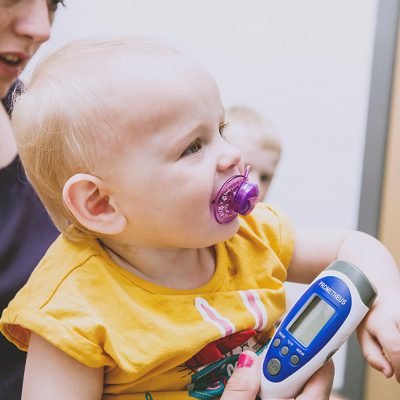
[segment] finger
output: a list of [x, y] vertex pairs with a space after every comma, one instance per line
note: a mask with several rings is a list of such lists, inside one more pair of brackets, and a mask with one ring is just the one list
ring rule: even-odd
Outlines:
[[332, 387], [334, 375], [334, 365], [332, 361], [329, 361], [314, 374], [309, 380], [304, 387], [302, 393], [295, 400], [327, 400], [329, 399]]
[[371, 366], [384, 374], [389, 379], [393, 374], [393, 369], [391, 364], [383, 352], [382, 348], [377, 339], [370, 334], [367, 330], [357, 331], [358, 338], [364, 355], [366, 360]]
[[260, 378], [259, 361], [257, 356], [255, 353], [248, 351], [244, 351], [239, 357], [237, 365], [227, 384], [222, 396], [220, 400], [255, 400], [260, 386]]
[[396, 326], [394, 329], [380, 329], [377, 333], [377, 339], [379, 343], [391, 365], [391, 368], [394, 369], [397, 381], [400, 382], [400, 334]]
[[[334, 365], [332, 361], [329, 361], [314, 374], [306, 384], [303, 389], [301, 394], [296, 397], [296, 399], [291, 398], [286, 400], [329, 400], [334, 376]], [[282, 399], [274, 398], [269, 400], [284, 400]]]

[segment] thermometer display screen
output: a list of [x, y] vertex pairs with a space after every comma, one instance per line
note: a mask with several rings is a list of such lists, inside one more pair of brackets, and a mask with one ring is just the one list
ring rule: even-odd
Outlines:
[[330, 319], [335, 313], [335, 309], [316, 295], [315, 295], [306, 307], [290, 325], [288, 331], [299, 341], [304, 345], [308, 347], [313, 340]]

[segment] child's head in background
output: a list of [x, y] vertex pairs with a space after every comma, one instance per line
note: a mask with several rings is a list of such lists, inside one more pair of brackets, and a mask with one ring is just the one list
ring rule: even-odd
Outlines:
[[251, 165], [250, 174], [250, 180], [258, 185], [260, 193], [260, 200], [264, 199], [268, 191], [281, 155], [281, 145], [279, 140], [272, 133], [268, 125], [259, 114], [250, 108], [242, 106], [237, 106], [226, 110], [226, 118], [228, 126], [225, 132], [225, 136], [227, 140], [241, 150], [246, 165]]
[[141, 38], [102, 40], [91, 39], [74, 42], [55, 52], [39, 64], [14, 108], [13, 123], [21, 158], [29, 178], [58, 228], [70, 239], [98, 237], [111, 248], [138, 246], [165, 248], [194, 248], [207, 247], [232, 236], [238, 230], [238, 218], [226, 225], [218, 224], [212, 216], [211, 203], [222, 184], [233, 175], [243, 173], [243, 164], [240, 152], [221, 137], [225, 122], [224, 111], [215, 81], [203, 68], [184, 55], [158, 42]]

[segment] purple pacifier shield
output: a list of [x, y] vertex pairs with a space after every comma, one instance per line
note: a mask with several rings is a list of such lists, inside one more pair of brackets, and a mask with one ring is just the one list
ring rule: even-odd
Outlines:
[[232, 206], [234, 202], [235, 195], [242, 184], [244, 179], [243, 175], [238, 175], [230, 178], [226, 181], [218, 192], [214, 201], [213, 204], [214, 217], [218, 223], [223, 224], [229, 223], [231, 221], [236, 218], [237, 214]]
[[230, 178], [224, 183], [218, 192], [212, 204], [214, 216], [217, 222], [221, 224], [226, 224], [236, 218], [238, 214], [243, 215], [249, 214], [257, 203], [259, 191], [256, 184], [248, 182], [247, 178], [248, 174], [248, 167], [245, 175], [237, 175]]

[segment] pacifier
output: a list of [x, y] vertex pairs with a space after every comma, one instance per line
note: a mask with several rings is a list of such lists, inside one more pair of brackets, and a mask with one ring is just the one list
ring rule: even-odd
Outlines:
[[221, 224], [227, 224], [239, 215], [247, 215], [253, 210], [258, 200], [259, 191], [257, 184], [248, 182], [248, 178], [250, 167], [247, 166], [244, 175], [235, 175], [228, 179], [222, 186], [218, 192], [212, 204], [214, 216], [217, 222]]

